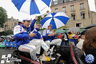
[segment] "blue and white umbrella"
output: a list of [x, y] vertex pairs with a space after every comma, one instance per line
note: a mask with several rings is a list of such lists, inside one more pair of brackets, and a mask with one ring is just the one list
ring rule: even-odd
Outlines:
[[52, 25], [52, 29], [56, 29], [62, 26], [65, 26], [67, 22], [69, 19], [69, 17], [63, 12], [58, 12], [56, 13], [49, 13], [45, 18], [41, 20], [41, 24], [43, 28], [47, 28], [50, 24]]
[[18, 11], [28, 13], [29, 15], [38, 14], [43, 14], [47, 12], [45, 11], [50, 11], [50, 6], [49, 8], [51, 1], [52, 0], [12, 0], [13, 3], [18, 10]]

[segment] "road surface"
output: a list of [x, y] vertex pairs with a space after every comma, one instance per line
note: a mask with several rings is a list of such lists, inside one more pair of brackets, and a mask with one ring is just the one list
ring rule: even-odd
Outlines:
[[[0, 64], [14, 64], [12, 60], [11, 62], [6, 59], [6, 58], [11, 56], [12, 52], [16, 49], [8, 48], [4, 49], [6, 48], [0, 48]], [[6, 60], [4, 60], [5, 57]]]

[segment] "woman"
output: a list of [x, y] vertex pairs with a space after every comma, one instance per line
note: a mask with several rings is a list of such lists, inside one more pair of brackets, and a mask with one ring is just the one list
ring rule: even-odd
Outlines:
[[82, 52], [83, 56], [81, 58], [84, 63], [85, 64], [96, 64], [96, 27], [94, 27], [90, 29], [86, 32], [85, 36], [85, 40], [83, 44]]

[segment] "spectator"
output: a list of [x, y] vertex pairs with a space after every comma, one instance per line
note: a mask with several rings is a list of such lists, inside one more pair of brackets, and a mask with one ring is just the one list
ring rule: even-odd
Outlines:
[[62, 45], [64, 45], [68, 46], [69, 44], [68, 37], [67, 33], [64, 33], [64, 35], [62, 35], [61, 39], [62, 37]]
[[74, 39], [75, 35], [73, 31], [71, 31], [71, 34], [68, 34], [69, 41], [69, 45], [76, 45], [74, 43]]
[[81, 39], [80, 37], [79, 41], [76, 46], [80, 49], [82, 49], [83, 43], [85, 39], [85, 34], [87, 31], [88, 30], [83, 30], [85, 31], [81, 32]]
[[61, 40], [62, 35], [60, 32], [58, 35], [59, 40], [60, 38]]
[[79, 37], [80, 38], [81, 37], [80, 32], [77, 32], [77, 34]]
[[90, 28], [86, 33], [85, 36], [85, 40], [83, 44], [82, 53], [83, 54], [81, 58], [84, 63], [85, 64], [96, 64], [96, 27], [92, 27], [94, 28]]
[[14, 42], [15, 40], [13, 36], [11, 36], [10, 42]]

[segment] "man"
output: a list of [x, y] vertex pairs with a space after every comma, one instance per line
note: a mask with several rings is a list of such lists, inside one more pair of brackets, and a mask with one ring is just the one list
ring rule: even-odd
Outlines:
[[82, 49], [84, 40], [85, 40], [85, 34], [87, 31], [88, 30], [84, 30], [81, 34], [81, 39], [80, 37], [79, 41], [76, 46], [80, 49]]
[[40, 54], [41, 45], [42, 47], [46, 52], [46, 53], [50, 51], [49, 48], [43, 40], [40, 32], [39, 32], [41, 25], [42, 24], [37, 24], [36, 28], [34, 28], [34, 29], [29, 35], [31, 36], [30, 39], [31, 40], [29, 44], [32, 45], [36, 46], [37, 50], [37, 54]]
[[[36, 47], [33, 45], [29, 45], [28, 43], [30, 42], [29, 37], [30, 39], [29, 31], [32, 30], [33, 30], [34, 25], [36, 21], [38, 18], [36, 17], [31, 24], [31, 26], [30, 24], [30, 20], [28, 19], [24, 19], [22, 25], [20, 25], [20, 24], [14, 27], [14, 36], [16, 44], [16, 48], [20, 51], [22, 51], [29, 52], [31, 56], [31, 57], [33, 60], [37, 60], [36, 53], [35, 54]], [[28, 26], [30, 25], [30, 27]]]
[[43, 32], [43, 38], [46, 43], [49, 47], [49, 49], [51, 44], [56, 44], [60, 46], [61, 45], [61, 41], [63, 40], [59, 39], [55, 39], [55, 36], [56, 32], [52, 32], [51, 29], [52, 29], [52, 25], [49, 25], [46, 31], [45, 29]]
[[75, 35], [73, 31], [71, 31], [71, 34], [68, 34], [69, 40], [69, 46], [72, 45], [74, 45], [75, 47], [74, 40]]

